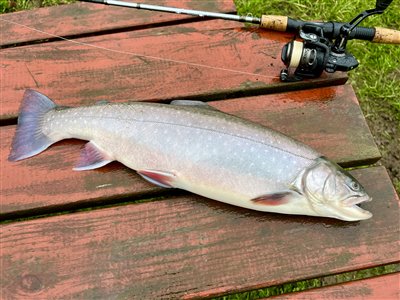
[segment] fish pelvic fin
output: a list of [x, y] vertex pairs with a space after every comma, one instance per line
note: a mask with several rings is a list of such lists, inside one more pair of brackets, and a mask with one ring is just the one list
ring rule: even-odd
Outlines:
[[46, 96], [34, 90], [29, 89], [25, 91], [21, 104], [16, 132], [12, 142], [11, 150], [8, 159], [10, 161], [18, 161], [38, 154], [46, 149], [55, 142], [47, 137], [42, 131], [42, 125], [45, 114], [55, 108], [56, 104]]
[[94, 169], [99, 168], [113, 161], [114, 159], [104, 151], [97, 146], [93, 141], [89, 141], [91, 142], [86, 143], [82, 150], [80, 154], [80, 158], [78, 164], [72, 169], [76, 171], [90, 170]]

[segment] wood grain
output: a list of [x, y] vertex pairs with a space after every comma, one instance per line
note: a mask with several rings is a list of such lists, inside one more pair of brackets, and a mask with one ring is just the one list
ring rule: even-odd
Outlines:
[[[143, 28], [155, 26], [163, 26], [176, 23], [193, 21], [199, 19], [192, 16], [156, 12], [89, 3], [74, 3], [74, 4], [51, 7], [19, 12], [10, 14], [2, 15], [0, 19], [0, 30], [2, 33], [2, 37], [0, 41], [0, 47], [10, 46], [29, 43], [42, 40], [51, 39], [56, 35], [70, 38], [92, 34], [102, 34], [112, 32], [143, 29]], [[161, 5], [200, 10], [230, 13], [235, 11], [235, 7], [233, 1], [207, 1], [197, 0], [193, 1], [181, 0], [146, 0], [145, 4]], [[30, 27], [35, 29], [30, 29], [24, 26]]]
[[[0, 194], [3, 195], [0, 216], [4, 218], [20, 214], [35, 214], [51, 209], [52, 211], [101, 203], [112, 203], [116, 201], [123, 201], [127, 197], [147, 197], [163, 190], [146, 182], [133, 171], [117, 163], [95, 170], [79, 172], [73, 171], [72, 167], [77, 163], [83, 142], [69, 140], [59, 143], [37, 156], [20, 162], [8, 162], [7, 159], [15, 126], [7, 126], [0, 129], [1, 140], [0, 163], [2, 167], [2, 182]], [[346, 166], [352, 166], [375, 162], [380, 156], [360, 110], [352, 88], [346, 85], [319, 89], [209, 102], [215, 107], [221, 110], [250, 120], [280, 131], [313, 147], [326, 156]]]
[[190, 99], [195, 98], [210, 100], [229, 98], [251, 94], [260, 94], [331, 85], [344, 83], [347, 78], [342, 72], [323, 76], [315, 80], [287, 83], [280, 82], [278, 77], [283, 64], [280, 59], [280, 53], [283, 46], [291, 37], [275, 33], [254, 31], [238, 27], [237, 23], [220, 20], [207, 21], [98, 36], [74, 40], [79, 43], [89, 43], [91, 46], [64, 41], [16, 48], [4, 49], [0, 52], [2, 83], [0, 87], [2, 108], [0, 118], [4, 122], [16, 117], [19, 103], [25, 89], [33, 88], [50, 95], [62, 105], [77, 105], [92, 104], [100, 100], [119, 101], [137, 100], [146, 101], [165, 101], [182, 98]]
[[206, 297], [257, 288], [397, 262], [399, 250], [399, 200], [383, 167], [356, 170], [351, 172], [365, 187], [374, 200], [362, 206], [374, 214], [373, 218], [359, 222], [345, 222], [332, 219], [262, 213], [238, 208], [204, 198], [192, 196], [176, 197], [165, 200], [129, 205], [1, 225], [2, 250], [0, 255], [2, 260], [0, 291], [4, 298], [16, 299], [21, 298], [104, 298], [145, 299]]
[[297, 293], [282, 295], [276, 298], [284, 300], [306, 299], [313, 300], [321, 299], [328, 300], [356, 300], [360, 299], [367, 300], [374, 300], [378, 299], [387, 300], [391, 300], [400, 299], [400, 273], [396, 273], [355, 281], [327, 287], [314, 289]]

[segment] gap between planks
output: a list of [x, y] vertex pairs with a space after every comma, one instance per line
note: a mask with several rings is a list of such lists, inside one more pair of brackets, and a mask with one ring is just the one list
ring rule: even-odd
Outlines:
[[[325, 290], [336, 289], [349, 284], [357, 284], [366, 280], [372, 280], [380, 278], [381, 276], [386, 277], [399, 276], [400, 268], [399, 262], [389, 264], [365, 269], [354, 270], [347, 272], [334, 274], [326, 276], [300, 279], [300, 280], [288, 282], [282, 284], [263, 287], [256, 289], [247, 290], [235, 293], [223, 295], [216, 297], [215, 300], [248, 299], [283, 299], [312, 299], [305, 296], [309, 293], [312, 296], [320, 296], [314, 299], [321, 299], [321, 292], [325, 292]], [[365, 273], [369, 274], [379, 272], [383, 268], [388, 268], [390, 271], [383, 271], [383, 273], [379, 275], [365, 275]], [[336, 283], [326, 283], [326, 281], [333, 281]]]
[[[399, 287], [400, 273], [400, 265], [398, 264], [385, 265], [381, 267], [393, 266], [396, 270], [391, 272], [385, 273], [378, 275], [360, 278], [345, 281], [334, 284], [324, 285], [290, 293], [284, 293], [267, 299], [294, 300], [302, 300], [300, 299], [317, 300], [321, 299], [328, 300], [338, 300], [351, 299], [358, 300], [361, 296], [363, 300], [387, 299], [385, 300], [395, 299], [399, 299], [400, 293]], [[360, 270], [359, 271], [367, 271], [377, 269], [375, 268]], [[348, 274], [348, 273], [337, 274], [337, 276]], [[350, 274], [358, 271], [355, 271], [351, 272], [347, 272]], [[318, 280], [320, 278], [314, 278]]]

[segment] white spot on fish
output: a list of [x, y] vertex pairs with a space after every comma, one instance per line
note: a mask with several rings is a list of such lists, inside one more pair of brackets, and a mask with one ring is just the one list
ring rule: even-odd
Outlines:
[[107, 186], [112, 186], [112, 184], [110, 183], [106, 184], [104, 184], [96, 186], [96, 189], [100, 188], [109, 187]]

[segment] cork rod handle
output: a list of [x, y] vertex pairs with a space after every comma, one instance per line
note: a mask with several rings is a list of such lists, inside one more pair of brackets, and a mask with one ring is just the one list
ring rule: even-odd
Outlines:
[[264, 28], [271, 30], [286, 32], [288, 21], [288, 17], [286, 16], [265, 15], [264, 15], [261, 18], [261, 27]]
[[378, 43], [396, 44], [400, 44], [400, 31], [396, 30], [389, 29], [385, 28], [377, 27], [375, 29], [375, 35], [372, 41]]

